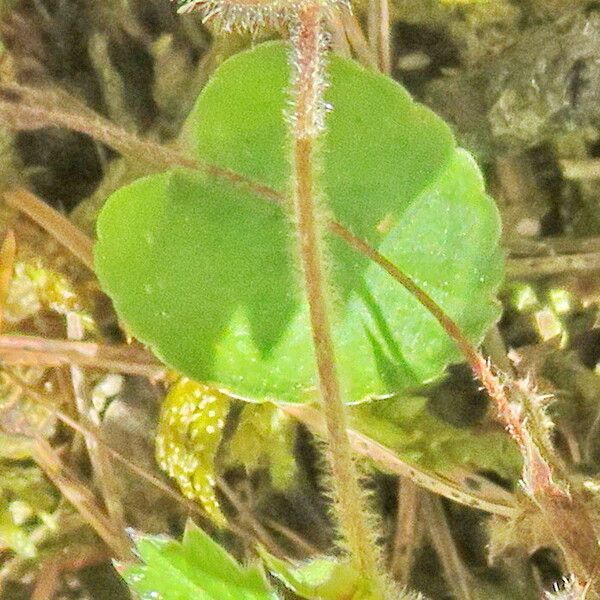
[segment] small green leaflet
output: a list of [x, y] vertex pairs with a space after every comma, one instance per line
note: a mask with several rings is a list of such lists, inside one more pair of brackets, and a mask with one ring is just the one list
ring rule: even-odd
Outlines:
[[297, 565], [293, 565], [270, 554], [265, 550], [261, 548], [260, 553], [266, 566], [272, 574], [280, 580], [298, 596], [307, 600], [336, 600], [340, 599], [363, 600], [374, 600], [375, 597], [368, 592], [366, 583], [361, 581], [360, 575], [352, 567], [348, 562], [333, 558], [319, 558]]
[[123, 567], [118, 565], [121, 574], [130, 587], [138, 593], [142, 600], [277, 600], [277, 596], [270, 588], [261, 570], [257, 567], [242, 567], [220, 546], [190, 521], [187, 526], [181, 543], [160, 536], [141, 536], [136, 541], [136, 549], [143, 564]]
[[[195, 380], [210, 382], [245, 400], [305, 402], [316, 398], [316, 374], [306, 305], [295, 262], [292, 226], [287, 210], [225, 181], [179, 169], [145, 178], [112, 194], [99, 217], [95, 262], [99, 280], [133, 335], [150, 346], [168, 364]], [[322, 183], [332, 215], [354, 233], [369, 242], [425, 289], [477, 344], [499, 313], [493, 296], [502, 278], [502, 259], [498, 244], [500, 227], [496, 206], [484, 192], [481, 175], [470, 155], [457, 148], [447, 125], [429, 110], [413, 101], [400, 85], [349, 60], [331, 56], [327, 100], [332, 105], [322, 146]], [[406, 389], [440, 377], [448, 363], [461, 359], [455, 347], [434, 318], [383, 271], [333, 237], [327, 239], [335, 303], [334, 332], [339, 373], [345, 401], [354, 402]], [[285, 44], [268, 43], [232, 57], [219, 68], [201, 94], [187, 124], [188, 139], [199, 159], [237, 172], [281, 191], [288, 191], [290, 171], [285, 116], [289, 70]]]
[[[364, 581], [356, 570], [347, 560], [330, 557], [315, 558], [295, 565], [277, 558], [259, 547], [260, 554], [266, 566], [274, 577], [278, 578], [284, 585], [298, 596], [306, 600], [375, 600], [381, 596], [370, 591], [368, 582]], [[398, 590], [393, 591], [390, 583], [390, 596], [400, 600], [424, 600], [422, 596]]]

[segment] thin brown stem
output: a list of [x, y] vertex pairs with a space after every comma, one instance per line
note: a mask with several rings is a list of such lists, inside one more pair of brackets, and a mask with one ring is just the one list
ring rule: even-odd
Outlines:
[[459, 327], [427, 293], [416, 285], [412, 280], [390, 261], [365, 242], [337, 224], [332, 222], [329, 227], [352, 247], [375, 262], [415, 297], [436, 319], [462, 352], [477, 378], [483, 385], [494, 405], [499, 419], [518, 446], [527, 466], [526, 474], [527, 484], [531, 490], [540, 489], [554, 489], [557, 494], [560, 493], [553, 480], [551, 466], [540, 453], [539, 449], [520, 416], [510, 403], [505, 386], [477, 348], [468, 340]]
[[15, 373], [9, 370], [4, 370], [3, 374], [15, 385], [25, 392], [29, 398], [35, 401], [45, 408], [59, 420], [74, 431], [84, 436], [93, 436], [97, 444], [101, 445], [112, 458], [122, 464], [128, 469], [173, 499], [191, 512], [202, 518], [206, 518], [206, 513], [196, 504], [179, 494], [158, 478], [150, 474], [112, 448], [108, 442], [104, 440], [102, 433], [98, 430], [93, 431], [55, 406], [51, 398], [43, 394], [27, 384]]
[[[126, 526], [125, 518], [122, 505], [119, 498], [118, 486], [105, 449], [96, 442], [98, 436], [93, 433], [98, 431], [101, 423], [99, 416], [93, 408], [89, 399], [89, 391], [84, 371], [77, 365], [72, 363], [69, 368], [71, 379], [73, 398], [81, 420], [91, 432], [83, 436], [89, 458], [97, 478], [103, 499], [109, 515], [114, 525], [123, 531]], [[84, 334], [84, 327], [80, 316], [75, 313], [67, 313], [67, 334], [70, 340], [82, 341]]]
[[337, 518], [352, 560], [364, 579], [370, 583], [376, 598], [386, 598], [385, 586], [379, 573], [379, 553], [372, 533], [365, 517], [363, 498], [347, 432], [347, 418], [336, 367], [331, 320], [331, 310], [325, 266], [321, 225], [318, 217], [316, 171], [316, 143], [323, 126], [323, 39], [321, 10], [316, 4], [298, 10], [296, 29], [292, 38], [294, 46], [296, 71], [293, 89], [294, 108], [292, 129], [293, 137], [293, 203], [298, 241], [298, 251], [303, 277], [303, 282], [308, 303], [320, 392], [327, 429], [328, 448]]
[[527, 435], [518, 416], [510, 406], [504, 387], [489, 366], [483, 356], [466, 337], [460, 328], [427, 293], [414, 283], [411, 279], [389, 260], [368, 244], [337, 223], [330, 222], [329, 227], [336, 235], [345, 241], [353, 248], [376, 263], [414, 296], [436, 319], [448, 334], [455, 342], [471, 367], [474, 373], [484, 386], [490, 397], [494, 401], [499, 417], [524, 454], [527, 452]]
[[391, 558], [391, 571], [395, 579], [405, 586], [408, 585], [418, 538], [418, 512], [420, 500], [419, 488], [414, 482], [407, 478], [399, 478], [398, 492], [397, 496], [398, 500], [397, 519]]
[[322, 554], [322, 550], [313, 545], [297, 533], [287, 526], [273, 519], [267, 517], [265, 520], [265, 524], [271, 529], [279, 534], [297, 547], [298, 553], [308, 557], [315, 556]]
[[360, 24], [356, 17], [349, 8], [342, 7], [340, 10], [340, 16], [348, 39], [358, 61], [368, 68], [377, 70], [377, 61], [370, 49]]
[[334, 221], [329, 221], [329, 230], [343, 240], [356, 251], [380, 266], [394, 279], [415, 297], [436, 319], [448, 334], [456, 343], [460, 350], [474, 370], [478, 369], [480, 363], [483, 359], [479, 352], [464, 335], [459, 327], [427, 293], [423, 290], [408, 276], [389, 260], [366, 242], [353, 234], [342, 225]]
[[377, 66], [382, 73], [389, 75], [391, 71], [391, 51], [390, 28], [389, 0], [370, 0], [368, 11], [368, 18], [369, 40], [372, 53], [377, 57]]
[[262, 544], [272, 553], [277, 556], [282, 557], [286, 556], [286, 552], [281, 547], [273, 538], [256, 517], [250, 507], [245, 504], [223, 478], [219, 477], [217, 481], [218, 488], [237, 512], [240, 519], [243, 522], [254, 532]]
[[243, 186], [262, 196], [269, 196], [273, 190], [233, 171], [184, 156], [179, 149], [142, 139], [99, 115], [67, 94], [54, 90], [40, 90], [14, 85], [0, 86], [0, 116], [5, 126], [18, 130], [28, 130], [46, 127], [64, 127], [88, 135], [94, 139], [105, 144], [129, 159], [148, 165], [158, 170], [180, 167], [200, 170], [208, 175], [226, 180], [233, 184]]
[[151, 354], [144, 348], [122, 344], [110, 346], [97, 343], [43, 338], [34, 336], [2, 335], [0, 339], [0, 358], [3, 362], [11, 364], [34, 365], [40, 365], [50, 367], [75, 364], [81, 366], [147, 377], [153, 380], [165, 379], [167, 369]]
[[8, 230], [2, 243], [0, 250], [0, 331], [2, 331], [4, 309], [10, 287], [16, 254], [16, 240], [13, 230]]
[[470, 575], [461, 558], [451, 533], [440, 499], [429, 494], [424, 494], [421, 500], [421, 509], [423, 513], [423, 520], [428, 529], [429, 537], [441, 563], [448, 586], [454, 597], [463, 600], [476, 600]]
[[[505, 517], [515, 517], [516, 499], [511, 493], [494, 484], [484, 485], [486, 480], [473, 474], [468, 477], [482, 490], [470, 490], [464, 483], [464, 478], [455, 478], [449, 473], [428, 472], [416, 465], [404, 461], [392, 451], [371, 438], [353, 429], [347, 429], [352, 451], [371, 461], [383, 471], [409, 479], [420, 487], [464, 505], [479, 509], [485, 512]], [[326, 437], [327, 433], [325, 421], [320, 412], [309, 406], [297, 404], [283, 404], [278, 406], [287, 414], [295, 418], [320, 437]]]
[[13, 208], [25, 214], [51, 235], [69, 251], [77, 257], [88, 268], [93, 269], [92, 241], [66, 218], [29, 191], [20, 188], [3, 195], [6, 203]]
[[117, 529], [108, 517], [98, 505], [94, 496], [85, 485], [81, 483], [75, 475], [61, 460], [58, 455], [46, 440], [38, 436], [35, 447], [35, 460], [48, 478], [54, 483], [64, 496], [77, 510], [109, 547], [116, 557], [122, 560], [131, 560], [135, 558], [131, 550], [130, 543], [123, 530]]

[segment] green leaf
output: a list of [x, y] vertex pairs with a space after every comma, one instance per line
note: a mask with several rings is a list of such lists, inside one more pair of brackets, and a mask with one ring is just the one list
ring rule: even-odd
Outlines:
[[[173, 171], [137, 181], [113, 194], [100, 214], [95, 259], [99, 279], [133, 334], [152, 347], [165, 362], [193, 378], [218, 384], [240, 397], [256, 400], [310, 401], [316, 397], [316, 375], [305, 298], [298, 285], [291, 222], [286, 209], [225, 182], [187, 171]], [[322, 181], [329, 208], [336, 218], [387, 256], [428, 291], [476, 343], [499, 313], [492, 296], [502, 277], [502, 261], [498, 250], [499, 218], [492, 200], [484, 193], [481, 175], [469, 155], [457, 149], [444, 121], [413, 101], [402, 87], [382, 75], [367, 71], [351, 61], [332, 55], [327, 100], [333, 105], [322, 144]], [[431, 316], [411, 296], [378, 267], [331, 236], [327, 241], [335, 299], [334, 335], [341, 382], [346, 401], [358, 401], [439, 378], [448, 362], [460, 359], [454, 345]], [[188, 133], [200, 158], [284, 191], [289, 188], [289, 166], [285, 117], [289, 71], [285, 45], [271, 42], [231, 58], [220, 67], [202, 93], [188, 122]]]
[[149, 536], [141, 536], [136, 541], [136, 548], [143, 563], [119, 569], [130, 587], [140, 594], [142, 600], [277, 600], [277, 596], [268, 586], [261, 571], [255, 567], [242, 567], [222, 548], [200, 529], [189, 522], [181, 543], [163, 537]]
[[289, 589], [302, 598], [309, 600], [340, 600], [344, 599], [359, 600], [366, 600], [376, 598], [368, 592], [365, 582], [362, 582], [359, 574], [347, 561], [343, 561], [333, 558], [319, 558], [295, 566], [270, 554], [262, 548], [260, 554], [270, 572], [284, 583]]
[[[313, 559], [304, 563], [292, 564], [275, 557], [262, 548], [259, 548], [260, 555], [272, 575], [282, 581], [284, 585], [298, 596], [307, 600], [375, 600], [381, 597], [380, 593], [374, 593], [370, 588], [369, 582], [363, 580], [354, 567], [346, 560], [327, 557]], [[420, 594], [415, 595], [398, 589], [394, 589], [391, 583], [387, 596], [402, 600], [424, 600]]]

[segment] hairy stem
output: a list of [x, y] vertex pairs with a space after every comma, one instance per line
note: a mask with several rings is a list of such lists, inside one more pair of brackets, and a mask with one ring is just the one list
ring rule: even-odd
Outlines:
[[323, 37], [320, 7], [313, 5], [299, 9], [293, 37], [296, 71], [293, 84], [293, 205], [298, 237], [299, 255], [309, 310], [321, 397], [326, 421], [333, 489], [340, 528], [356, 567], [364, 578], [370, 582], [377, 598], [384, 598], [384, 585], [378, 571], [379, 559], [377, 547], [365, 517], [362, 494], [347, 431], [347, 419], [336, 368], [327, 280], [324, 264], [322, 229], [316, 203], [315, 158], [317, 137], [323, 128], [324, 110], [322, 95], [324, 85], [322, 69]]
[[[347, 429], [352, 451], [378, 466], [384, 472], [397, 475], [413, 482], [418, 486], [455, 502], [503, 517], [514, 518], [516, 514], [517, 498], [499, 486], [474, 473], [455, 469], [442, 472], [425, 470], [414, 464], [405, 461], [392, 450], [356, 430]], [[327, 434], [326, 425], [320, 411], [306, 405], [298, 404], [282, 404], [278, 407], [288, 415], [303, 423], [308, 429], [317, 435], [325, 438]], [[476, 481], [477, 491], [469, 489], [465, 482], [466, 477], [471, 481]]]

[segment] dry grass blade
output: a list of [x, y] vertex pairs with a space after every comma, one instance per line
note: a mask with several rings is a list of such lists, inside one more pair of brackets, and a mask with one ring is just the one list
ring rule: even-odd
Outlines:
[[440, 499], [429, 494], [424, 494], [421, 500], [421, 508], [423, 515], [423, 519], [427, 526], [429, 533], [429, 537], [442, 565], [446, 581], [454, 597], [463, 600], [476, 600], [469, 573], [462, 561], [448, 525]]
[[349, 8], [341, 8], [340, 15], [346, 35], [357, 58], [365, 67], [373, 69], [378, 69], [377, 61], [370, 49], [360, 24], [358, 20]]
[[370, 0], [368, 8], [368, 20], [369, 40], [372, 53], [377, 57], [377, 62], [379, 70], [383, 73], [389, 75], [391, 72], [391, 51], [390, 28], [390, 9], [388, 0]]
[[573, 238], [565, 235], [550, 238], [538, 239], [520, 238], [510, 239], [505, 241], [504, 246], [511, 257], [515, 258], [520, 257], [543, 256], [555, 256], [559, 254], [575, 254], [600, 253], [600, 237], [596, 236], [577, 238]]
[[266, 529], [258, 520], [251, 510], [238, 496], [231, 488], [223, 478], [219, 478], [217, 481], [218, 488], [223, 494], [237, 512], [241, 520], [253, 530], [259, 540], [270, 552], [277, 556], [282, 557], [286, 557], [286, 552], [272, 537]]
[[600, 160], [595, 158], [591, 158], [589, 159], [564, 159], [560, 161], [560, 166], [564, 177], [568, 179], [581, 180], [591, 180], [600, 179]]
[[[86, 426], [90, 432], [83, 436], [92, 467], [100, 488], [105, 505], [112, 521], [119, 529], [124, 530], [126, 526], [122, 505], [119, 499], [118, 487], [113, 470], [104, 447], [97, 444], [97, 434], [100, 423], [99, 415], [93, 408], [89, 399], [89, 391], [83, 370], [77, 365], [72, 363], [70, 369], [73, 395], [80, 419]], [[80, 341], [84, 334], [84, 327], [80, 316], [74, 313], [67, 313], [67, 334], [70, 340]]]
[[108, 346], [99, 343], [52, 339], [34, 336], [2, 335], [0, 339], [0, 359], [8, 364], [37, 365], [52, 367], [75, 364], [80, 366], [147, 377], [152, 380], [160, 380], [165, 378], [168, 369], [146, 350], [137, 346], [121, 345]]
[[147, 472], [112, 448], [103, 438], [99, 431], [92, 431], [56, 407], [51, 399], [30, 386], [10, 370], [5, 370], [4, 374], [9, 380], [22, 390], [27, 393], [28, 397], [42, 405], [66, 425], [83, 436], [95, 436], [95, 442], [103, 447], [108, 454], [138, 476], [157, 488], [186, 508], [188, 512], [204, 519], [206, 518], [205, 512], [196, 504], [182, 496], [158, 478]]
[[92, 241], [76, 227], [65, 217], [49, 206], [44, 201], [25, 189], [18, 189], [4, 194], [4, 199], [9, 206], [25, 214], [51, 235], [70, 252], [80, 260], [84, 265], [93, 270]]
[[269, 518], [265, 518], [265, 523], [270, 529], [278, 533], [289, 541], [298, 548], [299, 554], [306, 557], [315, 556], [322, 554], [322, 550], [314, 546], [294, 531], [285, 525], [279, 522]]
[[579, 253], [550, 256], [516, 257], [507, 260], [506, 272], [507, 278], [514, 279], [526, 278], [526, 279], [546, 277], [550, 275], [556, 275], [564, 273], [570, 273], [600, 270], [600, 252], [591, 252], [587, 253]]
[[[354, 451], [360, 455], [371, 460], [383, 470], [409, 479], [419, 486], [456, 502], [482, 510], [489, 513], [507, 517], [514, 517], [516, 504], [514, 496], [502, 488], [489, 482], [485, 484], [486, 495], [476, 492], [466, 491], [461, 483], [454, 481], [446, 474], [434, 473], [428, 473], [415, 466], [400, 459], [394, 452], [368, 437], [350, 428], [349, 435], [351, 444]], [[319, 436], [323, 436], [325, 432], [325, 425], [321, 414], [315, 409], [309, 406], [285, 404], [279, 406], [284, 412], [297, 419]]]
[[135, 559], [130, 546], [130, 542], [123, 530], [116, 528], [110, 519], [98, 505], [95, 497], [85, 485], [80, 482], [77, 478], [63, 462], [47, 441], [38, 436], [35, 446], [35, 460], [46, 475], [56, 486], [65, 498], [74, 506], [84, 519], [107, 545], [115, 557], [121, 560], [131, 560]]
[[398, 495], [398, 507], [395, 532], [391, 558], [391, 572], [395, 579], [405, 586], [409, 584], [409, 579], [417, 543], [419, 522], [418, 514], [420, 499], [420, 492], [418, 486], [408, 478], [399, 478]]
[[5, 238], [0, 249], [0, 332], [2, 332], [4, 307], [7, 299], [13, 272], [14, 265], [16, 254], [16, 239], [13, 231], [9, 230], [6, 234]]

